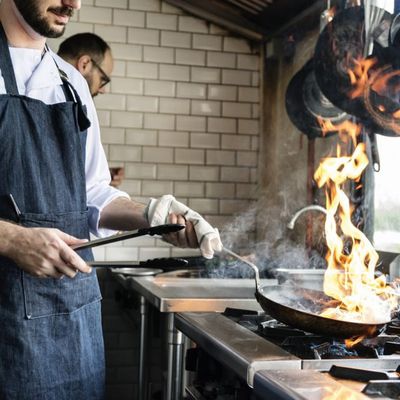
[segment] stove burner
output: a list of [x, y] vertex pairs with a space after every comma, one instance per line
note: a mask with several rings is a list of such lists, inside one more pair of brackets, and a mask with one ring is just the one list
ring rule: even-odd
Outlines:
[[[354, 358], [377, 359], [381, 356], [400, 353], [400, 337], [396, 336], [383, 335], [373, 338], [367, 338], [351, 348], [347, 348], [344, 341], [325, 336], [317, 335], [283, 324], [266, 314], [253, 311], [243, 310], [230, 308], [225, 310], [224, 315], [250, 330], [254, 332], [299, 358], [320, 360], [327, 359], [350, 359]], [[391, 324], [389, 328], [394, 327], [400, 329], [396, 322]]]
[[279, 338], [290, 336], [304, 336], [308, 334], [306, 332], [299, 329], [293, 328], [287, 325], [281, 323], [276, 320], [272, 319], [260, 324], [259, 328], [258, 328], [261, 333], [262, 331], [262, 336], [269, 337], [275, 337]]
[[328, 357], [332, 354], [335, 354], [333, 349], [334, 347], [335, 346], [328, 342], [325, 342], [320, 345], [313, 348], [314, 358], [317, 359], [321, 360], [325, 358], [330, 358]]
[[223, 315], [236, 322], [240, 325], [250, 330], [250, 331], [257, 332], [259, 325], [267, 321], [271, 320], [271, 317], [267, 316], [263, 311], [247, 310], [227, 307], [222, 314]]
[[320, 360], [325, 359], [336, 359], [355, 358], [360, 356], [355, 350], [347, 348], [344, 343], [328, 337], [313, 335], [309, 335], [303, 336], [296, 336], [288, 337], [279, 343], [278, 343], [282, 348], [298, 357], [305, 359], [316, 359]]

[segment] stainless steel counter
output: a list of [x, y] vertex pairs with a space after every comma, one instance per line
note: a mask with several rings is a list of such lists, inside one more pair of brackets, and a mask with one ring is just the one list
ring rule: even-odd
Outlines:
[[253, 386], [254, 375], [256, 371], [264, 369], [301, 369], [301, 360], [247, 329], [220, 314], [212, 313], [187, 313], [176, 315], [175, 322], [176, 327], [201, 347], [207, 350], [214, 358], [246, 380], [249, 386]]
[[[154, 306], [161, 312], [222, 312], [228, 307], [232, 307], [253, 310], [262, 310], [255, 298], [255, 281], [252, 279], [203, 279], [181, 278], [164, 278], [161, 276], [153, 277], [133, 277], [127, 280], [128, 287], [136, 291], [146, 298], [146, 300]], [[278, 281], [270, 279], [261, 281], [263, 285], [276, 285]]]
[[[277, 400], [326, 400], [330, 399], [341, 400], [365, 400], [371, 398], [361, 393], [363, 385], [356, 383], [351, 388], [348, 382], [341, 383], [328, 375], [317, 371], [303, 370], [298, 371], [286, 370], [261, 370], [256, 373], [254, 380], [254, 391], [258, 398], [263, 399], [273, 398]], [[379, 399], [385, 400], [386, 398], [379, 397]]]
[[[350, 398], [355, 400], [370, 398], [360, 393], [364, 385], [357, 387], [357, 382], [349, 381], [340, 382], [323, 372], [329, 370], [333, 365], [385, 371], [395, 371], [399, 364], [400, 358], [398, 354], [384, 355], [366, 357], [314, 359], [301, 359], [291, 354], [222, 314], [210, 313], [178, 313], [175, 318], [175, 327], [192, 340], [211, 357], [231, 371], [248, 384], [262, 398], [269, 398], [289, 400], [326, 400], [330, 399], [343, 400]], [[337, 393], [344, 393], [337, 397], [328, 397]], [[316, 397], [306, 396], [310, 393], [314, 393]], [[349, 395], [354, 391], [354, 398]]]
[[[140, 294], [141, 306], [141, 320], [140, 341], [142, 350], [140, 355], [139, 376], [142, 387], [138, 395], [139, 400], [146, 399], [146, 383], [142, 382], [146, 368], [146, 358], [145, 351], [147, 334], [146, 329], [147, 304], [151, 304], [161, 312], [167, 314], [168, 326], [168, 361], [167, 382], [165, 390], [165, 400], [181, 399], [182, 381], [183, 335], [175, 327], [175, 312], [222, 312], [228, 307], [255, 310], [262, 310], [255, 298], [255, 279], [222, 279], [167, 277], [162, 275], [146, 277], [130, 277], [115, 273], [114, 276], [125, 289], [132, 290]], [[262, 285], [277, 285], [277, 280], [262, 280]]]

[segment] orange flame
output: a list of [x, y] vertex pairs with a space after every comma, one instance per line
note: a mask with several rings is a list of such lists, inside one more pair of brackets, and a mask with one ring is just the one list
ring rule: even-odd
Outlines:
[[362, 97], [369, 80], [369, 70], [376, 64], [377, 60], [375, 59], [358, 59], [354, 61], [354, 69], [348, 71], [350, 81], [354, 89], [349, 93], [349, 97], [352, 99], [359, 97]]
[[394, 69], [391, 65], [387, 65], [380, 67], [377, 66], [377, 58], [366, 59], [362, 59], [352, 60], [354, 65], [353, 70], [347, 70], [352, 87], [348, 94], [351, 99], [360, 98], [363, 102], [366, 110], [374, 121], [383, 129], [387, 129], [400, 136], [400, 109], [394, 110], [390, 113], [384, 104], [378, 104], [380, 103], [376, 98], [372, 100], [377, 94], [390, 102], [397, 97], [400, 88], [399, 83], [389, 82], [394, 78], [400, 76], [400, 70]]
[[338, 387], [323, 386], [321, 392], [321, 396], [322, 394], [321, 400], [361, 400], [366, 398], [362, 393], [359, 393], [345, 386]]
[[[364, 143], [359, 143], [351, 156], [342, 156], [340, 145], [337, 150], [337, 157], [330, 157], [323, 160], [315, 173], [314, 177], [319, 187], [326, 186], [326, 207], [327, 213], [325, 225], [325, 231], [328, 250], [326, 257], [328, 265], [324, 278], [324, 293], [341, 302], [338, 307], [328, 307], [320, 314], [325, 317], [346, 321], [373, 324], [387, 323], [391, 318], [391, 312], [397, 305], [397, 298], [392, 293], [392, 288], [386, 284], [385, 276], [375, 277], [375, 269], [378, 259], [378, 255], [371, 243], [361, 230], [354, 225], [351, 219], [353, 209], [343, 187], [346, 181], [351, 180], [358, 182], [362, 173], [368, 164], [368, 160]], [[334, 127], [334, 129], [351, 138], [354, 144], [360, 131], [360, 127], [348, 121], [343, 127]]]
[[365, 337], [366, 336], [360, 336], [358, 337], [351, 338], [349, 339], [345, 339], [345, 344], [347, 348], [351, 348], [353, 347], [362, 341]]
[[356, 139], [359, 135], [361, 131], [361, 126], [355, 124], [350, 121], [346, 120], [339, 124], [335, 125], [330, 120], [326, 119], [318, 118], [318, 121], [321, 127], [322, 133], [324, 136], [328, 133], [337, 131], [340, 139], [343, 143], [347, 143], [350, 137], [351, 138], [353, 145], [356, 146], [357, 139]]
[[[378, 261], [378, 255], [367, 237], [353, 223], [351, 219], [353, 208], [344, 190], [345, 183], [349, 180], [356, 182], [357, 189], [361, 187], [360, 178], [368, 163], [365, 144], [356, 142], [362, 127], [348, 120], [336, 126], [329, 121], [320, 119], [322, 132], [337, 132], [342, 142], [348, 144], [350, 140], [354, 150], [352, 156], [342, 155], [342, 147], [338, 145], [336, 157], [330, 157], [323, 160], [315, 173], [314, 177], [319, 187], [326, 186], [326, 206], [327, 212], [325, 231], [328, 249], [326, 257], [328, 265], [324, 280], [324, 293], [340, 302], [338, 307], [327, 306], [321, 315], [325, 317], [347, 321], [371, 324], [387, 323], [391, 318], [391, 312], [397, 307], [398, 299], [391, 287], [387, 285], [385, 276], [375, 277], [375, 268]], [[357, 59], [350, 62], [354, 69], [348, 71], [352, 89], [349, 94], [350, 99], [361, 98], [366, 110], [381, 127], [390, 129], [400, 135], [400, 107], [390, 115], [386, 109], [385, 98], [390, 90], [398, 90], [392, 85], [390, 88], [389, 81], [400, 74], [389, 66], [377, 68], [377, 59]], [[346, 345], [353, 346], [360, 341], [362, 337], [348, 339]], [[380, 99], [376, 106], [371, 101], [372, 90], [374, 99]]]

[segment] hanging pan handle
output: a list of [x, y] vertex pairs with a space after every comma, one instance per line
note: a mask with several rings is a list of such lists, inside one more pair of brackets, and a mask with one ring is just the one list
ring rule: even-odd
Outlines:
[[376, 133], [371, 133], [369, 134], [371, 150], [372, 165], [373, 169], [376, 173], [380, 171], [380, 160], [377, 142], [376, 135]]

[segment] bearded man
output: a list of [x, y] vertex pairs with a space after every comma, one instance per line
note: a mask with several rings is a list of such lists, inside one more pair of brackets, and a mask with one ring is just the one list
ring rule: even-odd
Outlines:
[[150, 200], [148, 205], [131, 200], [127, 194], [110, 186], [108, 167], [101, 143], [97, 115], [85, 80], [78, 71], [51, 51], [46, 45], [46, 37], [61, 37], [73, 12], [81, 7], [81, 0], [2, 0], [0, 7], [0, 159], [3, 175], [0, 183], [0, 400], [104, 400], [104, 357], [100, 308], [101, 297], [95, 272], [87, 263], [93, 259], [90, 249], [74, 251], [72, 246], [86, 242], [90, 231], [99, 236], [109, 235], [115, 230], [130, 230], [167, 222], [184, 224], [186, 228], [164, 238], [172, 243], [181, 246], [199, 247], [207, 258], [221, 245], [217, 232], [196, 213], [169, 196]]

